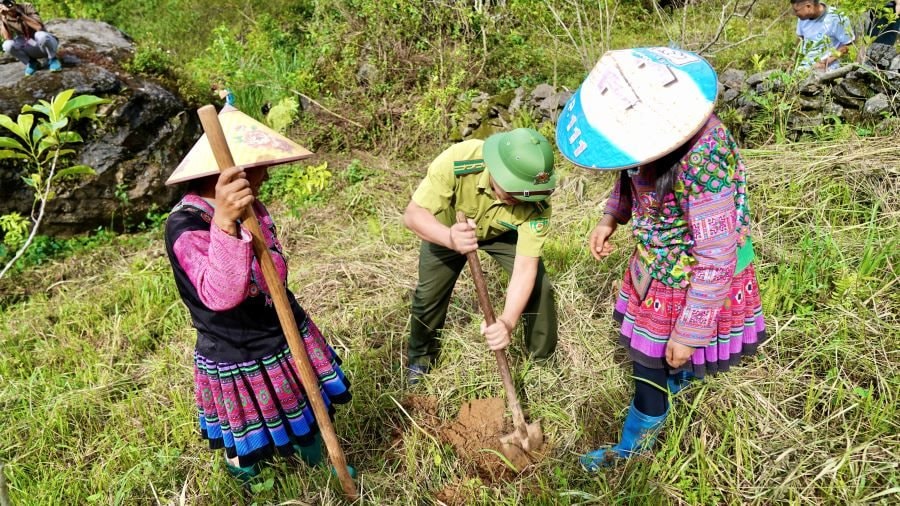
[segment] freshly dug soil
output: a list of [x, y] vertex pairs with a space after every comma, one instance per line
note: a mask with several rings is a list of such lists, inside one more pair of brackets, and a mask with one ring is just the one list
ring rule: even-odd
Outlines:
[[[473, 463], [480, 476], [489, 481], [500, 479], [514, 472], [498, 455], [503, 455], [500, 442], [502, 436], [512, 431], [511, 423], [507, 423], [504, 417], [506, 409], [504, 400], [499, 398], [490, 398], [468, 401], [461, 406], [459, 414], [454, 422], [440, 431], [441, 437], [452, 445], [459, 459]], [[517, 470], [521, 470], [530, 463], [526, 454], [519, 454], [509, 460]]]
[[[436, 398], [428, 396], [410, 395], [403, 400], [403, 404], [419, 424], [427, 428], [444, 442], [450, 444], [461, 461], [483, 480], [490, 483], [498, 480], [511, 478], [515, 473], [502, 459], [500, 438], [512, 431], [512, 423], [505, 418], [506, 408], [504, 399], [498, 398], [479, 399], [466, 402], [461, 406], [458, 416], [452, 421], [442, 421], [438, 416], [438, 403]], [[531, 463], [528, 456], [522, 452], [508, 460], [519, 472]], [[454, 501], [442, 501], [449, 504]]]

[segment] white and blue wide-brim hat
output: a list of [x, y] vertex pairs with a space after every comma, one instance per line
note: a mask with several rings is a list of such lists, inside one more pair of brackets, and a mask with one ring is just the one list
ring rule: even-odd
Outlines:
[[605, 170], [618, 170], [636, 167], [660, 158], [681, 146], [697, 133], [711, 115], [717, 94], [717, 80], [715, 71], [707, 61], [693, 53], [666, 47], [654, 47], [611, 51], [604, 54], [577, 91], [566, 104], [557, 124], [556, 141], [561, 154], [575, 164], [587, 168]]

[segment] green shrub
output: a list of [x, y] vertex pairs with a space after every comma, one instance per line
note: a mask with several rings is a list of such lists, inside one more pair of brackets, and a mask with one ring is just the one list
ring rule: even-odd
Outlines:
[[171, 51], [165, 48], [157, 41], [149, 41], [151, 42], [138, 43], [133, 58], [124, 65], [125, 70], [133, 73], [137, 73], [155, 76], [166, 76], [172, 73], [174, 62]]
[[280, 200], [290, 208], [299, 210], [324, 200], [331, 183], [332, 174], [328, 169], [328, 163], [324, 162], [321, 164], [302, 167], [295, 165], [289, 165], [271, 170], [269, 178], [261, 187], [259, 197], [265, 203], [276, 199]]

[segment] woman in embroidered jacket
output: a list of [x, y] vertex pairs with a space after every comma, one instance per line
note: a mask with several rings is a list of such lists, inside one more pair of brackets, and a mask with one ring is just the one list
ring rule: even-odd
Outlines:
[[[248, 206], [253, 206], [281, 280], [287, 280], [287, 267], [271, 216], [255, 196], [267, 175], [265, 168], [243, 170], [237, 166], [215, 175], [193, 180], [188, 192], [171, 212], [166, 225], [166, 247], [179, 292], [190, 313], [197, 335], [194, 357], [195, 392], [200, 433], [213, 449], [225, 448], [226, 467], [232, 475], [245, 481], [258, 473], [260, 462], [273, 454], [290, 455], [298, 452], [310, 465], [321, 461], [321, 439], [315, 418], [309, 406], [259, 264], [253, 253], [250, 234], [238, 221]], [[325, 403], [333, 413], [333, 403], [344, 403], [350, 400], [349, 384], [339, 366], [340, 360], [289, 290], [288, 296], [311, 363], [318, 376]]]
[[[651, 447], [667, 415], [669, 393], [677, 393], [691, 378], [726, 370], [747, 354], [753, 354], [766, 335], [754, 266], [749, 238], [749, 215], [745, 167], [731, 134], [713, 114], [697, 136], [680, 148], [658, 160], [634, 169], [623, 171], [606, 206], [604, 216], [589, 237], [590, 252], [598, 262], [614, 250], [609, 240], [618, 226], [630, 222], [637, 245], [615, 305], [614, 318], [621, 324], [620, 340], [632, 359], [636, 393], [623, 426], [621, 441], [613, 447], [596, 450], [582, 457], [583, 467], [593, 471]], [[636, 287], [634, 280], [641, 279], [640, 271], [650, 278], [648, 286]]]

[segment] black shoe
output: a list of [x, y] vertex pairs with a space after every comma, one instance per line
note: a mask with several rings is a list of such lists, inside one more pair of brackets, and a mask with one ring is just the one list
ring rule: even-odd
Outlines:
[[424, 376], [430, 371], [430, 366], [419, 364], [415, 364], [407, 366], [407, 382], [409, 386], [414, 386], [419, 383]]

